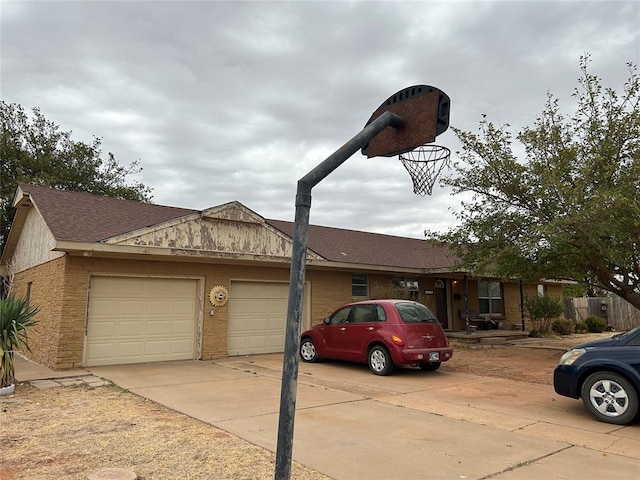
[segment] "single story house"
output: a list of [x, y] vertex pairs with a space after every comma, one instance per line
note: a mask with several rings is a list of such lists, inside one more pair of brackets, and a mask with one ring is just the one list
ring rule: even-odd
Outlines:
[[[85, 366], [191, 359], [208, 359], [283, 351], [293, 227], [293, 222], [266, 219], [236, 201], [199, 211], [124, 200], [24, 184], [17, 187], [14, 205], [17, 210], [0, 262], [3, 274], [11, 280], [11, 291], [39, 306], [39, 325], [30, 332], [31, 359], [55, 369], [67, 369]], [[464, 272], [456, 270], [449, 250], [425, 240], [320, 226], [309, 227], [303, 329], [321, 321], [341, 304], [356, 300], [387, 297], [413, 298], [429, 306], [437, 315], [446, 330], [464, 330]], [[521, 322], [520, 283], [487, 278], [467, 278], [469, 309], [499, 321], [502, 328], [510, 329]], [[560, 285], [551, 283], [545, 286], [552, 294], [561, 294]], [[524, 285], [525, 293], [536, 293], [540, 285]]]

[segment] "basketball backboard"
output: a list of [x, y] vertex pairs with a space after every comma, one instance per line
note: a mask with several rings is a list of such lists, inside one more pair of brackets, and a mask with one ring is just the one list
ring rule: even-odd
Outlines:
[[383, 156], [391, 157], [410, 151], [422, 145], [435, 141], [436, 136], [447, 130], [449, 123], [450, 99], [445, 93], [434, 87], [426, 85], [415, 85], [401, 90], [390, 97], [375, 110], [366, 124], [368, 125], [386, 111], [390, 111], [400, 116], [404, 120], [401, 128], [388, 127], [375, 137], [362, 149], [362, 153], [368, 157]]

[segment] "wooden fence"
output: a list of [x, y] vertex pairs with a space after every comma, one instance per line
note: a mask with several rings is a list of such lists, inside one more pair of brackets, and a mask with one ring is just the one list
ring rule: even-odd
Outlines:
[[611, 327], [616, 331], [625, 331], [640, 325], [640, 310], [636, 308], [620, 297], [598, 297], [594, 298], [564, 298], [565, 310], [565, 317], [578, 322], [582, 322], [589, 316], [598, 316], [604, 318]]

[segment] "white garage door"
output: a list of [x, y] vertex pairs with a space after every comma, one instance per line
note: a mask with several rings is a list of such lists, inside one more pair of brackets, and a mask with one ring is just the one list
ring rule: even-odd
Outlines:
[[119, 277], [92, 277], [90, 287], [85, 362], [86, 366], [91, 366], [177, 360], [194, 359], [195, 355], [197, 280]]
[[[284, 352], [284, 344], [289, 285], [285, 283], [265, 282], [252, 282], [232, 281], [230, 293], [228, 334], [228, 356]], [[306, 304], [303, 310], [303, 325], [309, 325]]]

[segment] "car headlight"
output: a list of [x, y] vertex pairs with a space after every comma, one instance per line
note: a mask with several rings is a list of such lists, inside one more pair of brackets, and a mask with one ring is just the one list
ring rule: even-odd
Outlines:
[[586, 349], [582, 348], [577, 349], [573, 349], [566, 352], [562, 355], [559, 361], [558, 365], [571, 365], [580, 357], [585, 353], [586, 353]]

